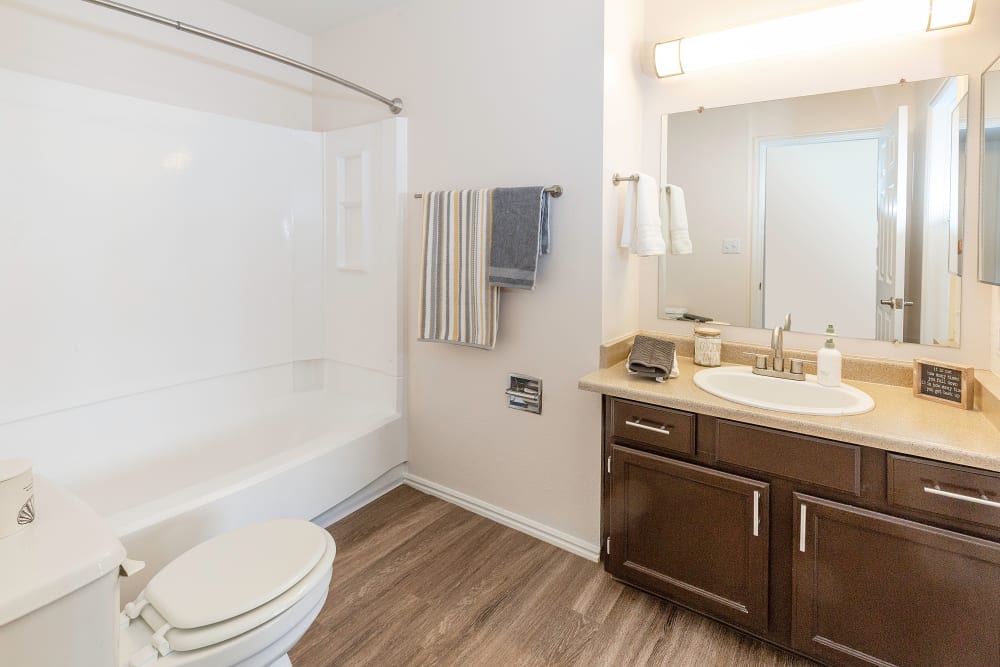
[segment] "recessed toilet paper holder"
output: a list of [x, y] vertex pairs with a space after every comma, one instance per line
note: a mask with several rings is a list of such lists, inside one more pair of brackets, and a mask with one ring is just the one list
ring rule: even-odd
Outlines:
[[542, 406], [542, 379], [519, 373], [509, 373], [508, 378], [508, 386], [505, 392], [509, 408], [540, 414]]

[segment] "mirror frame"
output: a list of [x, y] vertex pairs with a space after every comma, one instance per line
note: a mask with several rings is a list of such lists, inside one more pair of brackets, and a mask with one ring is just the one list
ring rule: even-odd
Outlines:
[[[994, 275], [995, 280], [985, 277], [985, 246], [984, 242], [985, 224], [985, 195], [983, 185], [984, 171], [986, 155], [986, 75], [993, 71], [1000, 72], [1000, 69], [993, 69], [1000, 66], [1000, 54], [987, 67], [980, 76], [980, 108], [979, 129], [980, 133], [979, 150], [978, 199], [978, 258], [977, 278], [980, 283], [1000, 286], [1000, 277]], [[997, 258], [996, 264], [1000, 265], [1000, 258]]]

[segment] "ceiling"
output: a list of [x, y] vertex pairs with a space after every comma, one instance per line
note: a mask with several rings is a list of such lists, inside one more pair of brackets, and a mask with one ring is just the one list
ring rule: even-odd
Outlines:
[[362, 15], [376, 13], [388, 7], [400, 4], [405, 0], [226, 0], [231, 4], [239, 7], [305, 34], [314, 35], [324, 32]]

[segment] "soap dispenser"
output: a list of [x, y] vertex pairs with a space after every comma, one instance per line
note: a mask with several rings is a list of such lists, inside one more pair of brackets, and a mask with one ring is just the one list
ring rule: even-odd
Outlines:
[[835, 347], [833, 339], [835, 335], [834, 328], [831, 323], [826, 329], [827, 339], [824, 346], [817, 351], [817, 377], [819, 385], [830, 387], [837, 387], [841, 385], [842, 367], [842, 355]]

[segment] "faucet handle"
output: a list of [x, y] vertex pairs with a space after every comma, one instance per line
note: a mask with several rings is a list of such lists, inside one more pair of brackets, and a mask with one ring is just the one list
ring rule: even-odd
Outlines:
[[754, 357], [753, 368], [758, 369], [767, 369], [767, 363], [769, 355], [765, 353], [744, 352], [744, 354]]
[[804, 364], [810, 364], [815, 366], [817, 362], [794, 358], [790, 358], [786, 360], [789, 372], [799, 374], [804, 373], [803, 368]]

